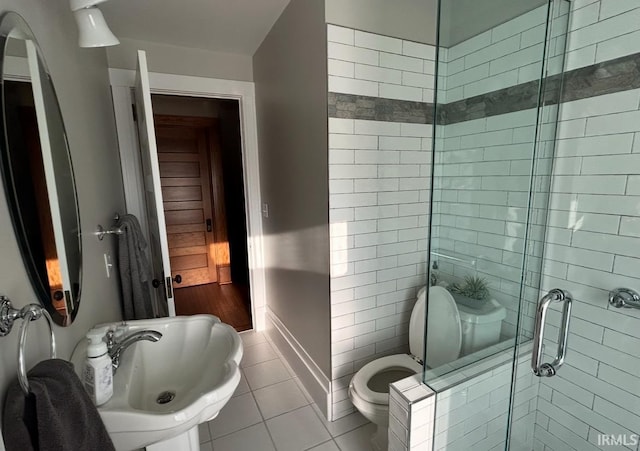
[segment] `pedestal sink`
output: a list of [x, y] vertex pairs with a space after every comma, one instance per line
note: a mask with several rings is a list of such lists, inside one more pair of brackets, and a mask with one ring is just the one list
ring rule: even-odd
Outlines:
[[[98, 409], [117, 450], [132, 450], [150, 446], [150, 449], [174, 449], [181, 438], [194, 444], [193, 448], [197, 449], [197, 425], [215, 417], [231, 397], [240, 380], [239, 364], [243, 351], [241, 339], [235, 330], [212, 315], [195, 315], [191, 316], [130, 321], [126, 323], [126, 335], [141, 330], [148, 329], [160, 332], [164, 336], [157, 342], [140, 341], [130, 347], [122, 354], [119, 367], [114, 377], [114, 394], [111, 400]], [[71, 359], [79, 375], [82, 370], [86, 354], [86, 341], [82, 340], [75, 349]], [[120, 323], [108, 324], [115, 329]]]

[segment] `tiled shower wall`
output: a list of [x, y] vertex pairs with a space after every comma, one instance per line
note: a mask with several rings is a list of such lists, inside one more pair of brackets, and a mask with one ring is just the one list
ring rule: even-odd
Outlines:
[[[439, 97], [443, 94], [440, 90], [446, 91], [444, 102], [451, 103], [519, 84], [539, 79], [541, 72], [540, 60], [543, 50], [548, 7], [544, 5], [520, 16], [446, 49], [441, 49], [440, 75], [445, 76], [446, 86], [439, 86]], [[552, 57], [565, 49], [561, 46], [556, 50], [554, 40]], [[464, 14], [464, 11], [457, 11], [456, 14]], [[562, 68], [558, 67], [556, 72]]]
[[[447, 49], [440, 49], [440, 79], [438, 97], [446, 99], [442, 124], [437, 131], [439, 139], [435, 157], [434, 215], [433, 248], [443, 256], [437, 257], [438, 275], [449, 282], [459, 280], [467, 275], [478, 275], [488, 281], [491, 295], [507, 309], [507, 316], [502, 325], [503, 336], [514, 337], [516, 329], [523, 264], [524, 241], [527, 221], [538, 222], [544, 219], [544, 212], [536, 211], [534, 217], [527, 217], [534, 145], [536, 137], [538, 79], [542, 71], [547, 13], [547, 7], [543, 6]], [[536, 276], [539, 272], [543, 230], [540, 226], [529, 236], [528, 262], [533, 272], [526, 275], [532, 286], [537, 287]], [[546, 106], [543, 118], [547, 122], [537, 140], [552, 142], [554, 135], [555, 109]], [[564, 36], [552, 35], [550, 61], [556, 73], [561, 59], [556, 55], [564, 50]], [[536, 173], [549, 174], [551, 160], [540, 160]], [[537, 299], [537, 289], [528, 293], [533, 300]], [[532, 319], [523, 325], [530, 331], [533, 324]], [[540, 156], [551, 147], [543, 146]], [[558, 233], [550, 233], [555, 240]], [[504, 94], [511, 87], [512, 93]]]
[[[636, 0], [574, 1], [572, 30], [569, 36], [568, 64], [571, 69], [585, 67], [599, 77], [599, 81], [587, 84], [588, 89], [600, 89], [599, 95], [562, 104], [560, 112], [560, 139], [556, 148], [557, 167], [572, 168], [572, 173], [555, 173], [553, 180], [552, 208], [548, 221], [566, 236], [565, 243], [546, 243], [545, 265], [555, 267], [543, 278], [543, 292], [556, 287], [569, 290], [575, 298], [566, 364], [555, 377], [542, 379], [535, 432], [536, 450], [577, 450], [612, 449], [598, 443], [598, 434], [628, 434], [627, 444], [632, 442], [632, 434], [640, 434], [640, 311], [608, 307], [608, 290], [624, 286], [640, 292], [640, 65], [640, 3]], [[550, 326], [547, 349], [553, 353], [557, 329]], [[559, 313], [553, 311], [552, 324], [559, 325]], [[614, 67], [610, 61], [622, 57]]]
[[[640, 10], [635, 0], [574, 1], [566, 65], [567, 70], [583, 69], [574, 85], [577, 100], [567, 99], [561, 106], [547, 239], [543, 293], [554, 286], [570, 290], [575, 299], [567, 362], [555, 378], [541, 380], [539, 398], [528, 397], [532, 392], [518, 384], [518, 390], [526, 391], [528, 399], [516, 398], [516, 405], [526, 406], [514, 432], [514, 450], [521, 443], [524, 449], [532, 442], [525, 425], [535, 416], [535, 449], [598, 449], [598, 434], [638, 433], [640, 429], [640, 399], [637, 395], [640, 367], [637, 350], [640, 344], [640, 315], [634, 311], [619, 311], [606, 306], [607, 291], [621, 285], [640, 290], [638, 256], [640, 252], [640, 160], [634, 155], [640, 155], [640, 75], [637, 70], [640, 48]], [[376, 276], [355, 277], [357, 260], [378, 260], [377, 251], [381, 244], [370, 245], [368, 251], [357, 250], [355, 236], [379, 231], [358, 232], [355, 222], [387, 219], [379, 216], [356, 218], [356, 212], [383, 212], [376, 195], [375, 204], [355, 204], [331, 209], [331, 221], [341, 225], [343, 232], [332, 234], [335, 269], [344, 268], [333, 275], [355, 285], [332, 293], [334, 338], [334, 413], [338, 416], [350, 409], [345, 390], [352, 373], [379, 352], [386, 353], [405, 342], [410, 296], [394, 306], [405, 304], [404, 317], [387, 346], [358, 339], [377, 332], [377, 326], [386, 322], [358, 313], [379, 311], [377, 292], [363, 296], [362, 286], [381, 287]], [[499, 128], [497, 121], [471, 119], [463, 125], [480, 127], [450, 138], [461, 147], [446, 147], [445, 158], [451, 158], [451, 184], [473, 178], [461, 173], [464, 164], [484, 165], [487, 148], [508, 152], [488, 163], [510, 158], [508, 177], [521, 175], [510, 171], [518, 165], [518, 144], [530, 145], [528, 141], [514, 142], [518, 128], [532, 139], [530, 124], [518, 125], [518, 120], [527, 115], [526, 109], [498, 116], [511, 130]], [[477, 238], [491, 234], [492, 221], [481, 225], [479, 219], [505, 221], [505, 234], [493, 233], [504, 240], [519, 239], [508, 234], [508, 222], [520, 223], [520, 205], [511, 201], [519, 195], [507, 193], [505, 204], [478, 206], [478, 215], [466, 214], [447, 226], [475, 233], [475, 241], [459, 240], [458, 248], [482, 245]], [[332, 121], [331, 134], [357, 135], [357, 124], [367, 125], [352, 117], [360, 104], [375, 118], [376, 110], [366, 103], [366, 98], [358, 97], [355, 101], [337, 105], [332, 117], [347, 117], [347, 122]], [[491, 91], [492, 82], [491, 61], [486, 75], [451, 88], [446, 97], [447, 102], [463, 101], [466, 85], [469, 97]], [[352, 155], [345, 164], [357, 170], [356, 151], [379, 151], [380, 135], [366, 133], [369, 148], [359, 149], [364, 138], [352, 137], [354, 145], [344, 146], [336, 156]], [[343, 178], [332, 177], [332, 194], [354, 194], [357, 178], [373, 179], [373, 172]], [[516, 65], [505, 71], [505, 79], [531, 71], [524, 51], [514, 48], [514, 57], [500, 61]], [[463, 160], [478, 151], [461, 145], [465, 135], [468, 140], [487, 139], [481, 160]], [[559, 313], [551, 312], [547, 350], [552, 351]], [[503, 245], [482, 252], [495, 256], [494, 264], [504, 264], [507, 250]], [[354, 34], [352, 57], [343, 61], [355, 65], [359, 57]], [[520, 43], [535, 32], [520, 27]], [[530, 22], [532, 18], [501, 26], [503, 30]], [[459, 442], [468, 445], [471, 431], [466, 428]], [[581, 88], [579, 77], [587, 74], [593, 76]], [[333, 192], [341, 183], [344, 190], [353, 185], [353, 192]], [[499, 141], [500, 134], [510, 135], [511, 141]], [[629, 57], [611, 66], [611, 59]], [[398, 315], [387, 308], [387, 319]], [[462, 195], [477, 196], [477, 188]], [[486, 437], [479, 432], [475, 445]], [[489, 180], [495, 173], [479, 174]], [[514, 282], [505, 277], [500, 286]], [[488, 217], [480, 217], [480, 208], [487, 213]], [[457, 187], [455, 202], [463, 188]], [[539, 257], [539, 249], [528, 250]], [[340, 311], [340, 305], [353, 310]], [[354, 90], [360, 97], [369, 95]], [[484, 393], [474, 394], [483, 400]]]
[[[552, 288], [562, 288], [570, 291], [575, 299], [571, 325], [567, 361], [556, 377], [532, 380], [540, 383], [529, 386], [530, 369], [525, 365], [519, 366], [511, 449], [562, 450], [607, 449], [599, 434], [626, 434], [630, 449], [638, 449], [633, 439], [640, 431], [639, 370], [640, 314], [633, 310], [618, 310], [607, 306], [608, 291], [619, 286], [640, 290], [640, 103], [640, 6], [637, 1], [586, 0], [573, 2], [566, 60], [567, 79], [561, 107], [548, 107], [543, 120], [552, 123], [556, 113], [559, 117], [546, 240], [542, 291], [527, 299], [534, 302]], [[519, 209], [526, 206], [513, 201], [520, 195], [509, 190], [510, 173], [466, 174], [472, 162], [474, 171], [480, 171], [487, 151], [505, 151], [496, 164], [507, 162], [511, 171], [518, 154], [517, 143], [505, 141], [522, 131], [533, 132], [529, 124], [518, 123], [529, 114], [526, 109], [445, 126], [443, 161], [443, 200], [451, 204], [455, 215], [468, 218], [462, 224], [476, 224], [475, 228], [461, 227], [458, 219], [445, 218], [441, 224], [455, 238], [443, 243], [451, 252], [472, 249], [468, 257], [480, 256], [498, 265], [498, 253], [478, 246], [492, 233], [504, 260], [507, 251], [523, 245], [520, 235], [511, 235], [509, 223], [520, 222]], [[472, 449], [484, 449], [493, 426], [489, 423], [476, 430], [464, 429], [456, 419], [456, 409], [440, 404], [435, 425], [440, 434], [459, 425], [461, 429], [449, 435]], [[502, 177], [501, 191], [483, 199], [481, 206], [459, 206], [460, 193], [464, 188], [463, 199], [480, 196], [485, 179], [491, 184], [491, 177]], [[561, 316], [557, 309], [550, 313], [546, 342], [547, 359], [552, 360]], [[453, 94], [447, 96], [448, 105], [464, 99], [465, 85], [453, 87]], [[461, 145], [466, 135], [467, 143], [481, 142], [483, 136], [491, 137], [482, 155], [472, 146]], [[494, 221], [507, 220], [503, 241], [499, 240], [501, 224], [488, 221], [481, 224], [477, 217]], [[498, 28], [517, 30], [517, 24], [531, 24], [531, 19], [504, 24]], [[475, 406], [483, 416], [491, 412], [490, 402]], [[539, 258], [542, 249], [536, 243], [527, 253]], [[543, 162], [550, 154], [546, 142], [539, 150]], [[487, 394], [460, 391], [467, 400]], [[469, 78], [472, 88], [470, 95], [477, 95], [479, 85]], [[475, 47], [488, 61], [492, 58], [483, 47]], [[547, 124], [543, 129], [542, 140], [553, 130]], [[484, 72], [483, 83], [491, 85], [491, 68], [488, 77]], [[448, 266], [462, 275], [467, 268]], [[508, 286], [510, 281], [507, 276], [498, 286]], [[455, 442], [446, 443], [446, 449], [456, 449]], [[526, 142], [522, 152], [530, 152], [530, 143]], [[557, 72], [556, 59], [552, 65], [551, 75]], [[521, 29], [521, 42], [529, 31]], [[457, 194], [446, 193], [457, 186]], [[476, 37], [491, 42], [485, 35]], [[499, 128], [488, 130], [489, 123]], [[493, 211], [494, 217], [482, 212]]]
[[408, 323], [418, 289], [426, 283], [426, 274], [432, 125], [429, 119], [432, 109], [435, 48], [431, 46], [330, 25], [328, 29], [329, 85], [330, 97], [329, 148], [331, 263], [333, 418], [338, 418], [353, 411], [347, 391], [352, 375], [366, 363], [378, 357], [408, 350]]

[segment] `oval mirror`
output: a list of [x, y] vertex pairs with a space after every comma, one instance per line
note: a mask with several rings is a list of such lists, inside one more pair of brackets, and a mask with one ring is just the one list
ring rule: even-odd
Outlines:
[[55, 91], [41, 52], [31, 30], [22, 17], [10, 11], [0, 18], [0, 44], [3, 52], [0, 60], [2, 133], [0, 157], [3, 183], [15, 233], [25, 266], [39, 301], [49, 312], [58, 325], [70, 325], [77, 313], [80, 297], [81, 275], [81, 249], [79, 217], [74, 177], [65, 130]]

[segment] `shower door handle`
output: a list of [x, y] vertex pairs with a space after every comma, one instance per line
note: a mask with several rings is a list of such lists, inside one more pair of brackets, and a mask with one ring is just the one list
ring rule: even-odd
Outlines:
[[[531, 366], [534, 374], [539, 377], [550, 377], [555, 375], [564, 362], [566, 352], [572, 301], [570, 293], [560, 289], [553, 289], [539, 301], [537, 308], [533, 342], [533, 346]], [[543, 346], [544, 332], [547, 310], [552, 302], [562, 302], [563, 306], [561, 323], [558, 336], [558, 346], [556, 356], [552, 363], [542, 363], [543, 355]]]

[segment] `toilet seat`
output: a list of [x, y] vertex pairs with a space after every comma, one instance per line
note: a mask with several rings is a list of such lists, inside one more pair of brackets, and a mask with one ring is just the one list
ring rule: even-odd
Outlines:
[[395, 369], [405, 369], [414, 374], [420, 373], [423, 369], [422, 365], [417, 362], [408, 354], [396, 354], [377, 359], [365, 365], [356, 373], [351, 382], [351, 387], [355, 392], [363, 401], [374, 404], [389, 405], [388, 392], [378, 392], [371, 389], [368, 383], [374, 376], [382, 371], [387, 371]]

